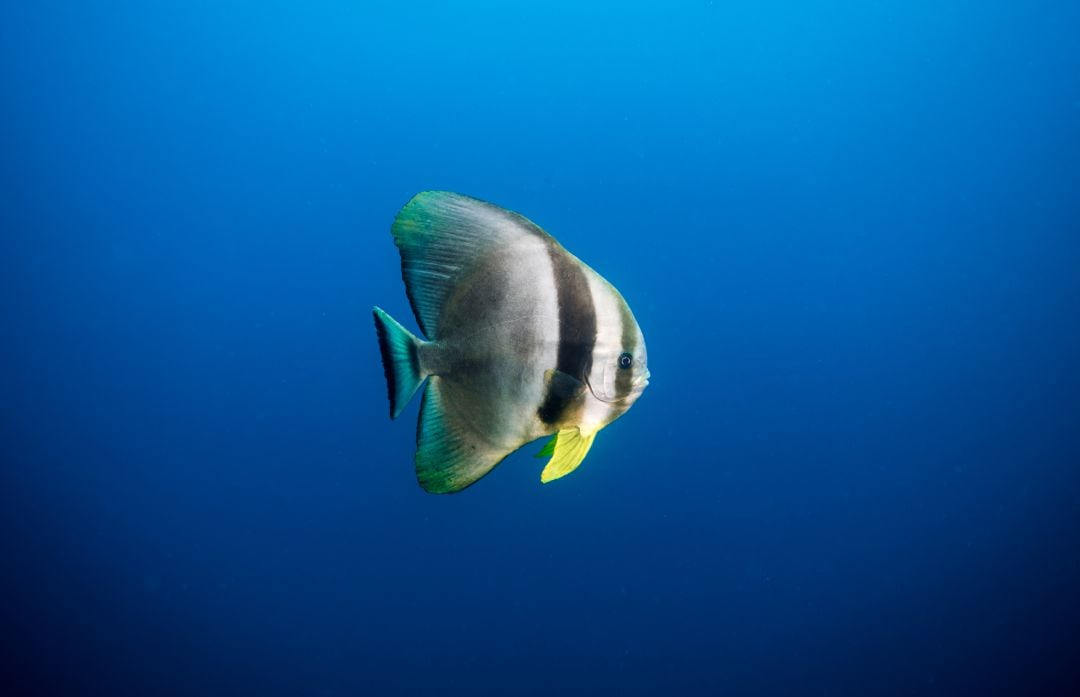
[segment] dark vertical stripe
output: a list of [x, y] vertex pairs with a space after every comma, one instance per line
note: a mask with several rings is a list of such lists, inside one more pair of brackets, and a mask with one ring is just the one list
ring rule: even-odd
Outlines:
[[[637, 348], [637, 338], [634, 329], [635, 321], [626, 303], [622, 299], [618, 298], [621, 326], [621, 341], [622, 351], [634, 355]], [[633, 384], [633, 377], [636, 371], [636, 365], [629, 368], [617, 368], [615, 383], [615, 400], [623, 399], [631, 393]]]
[[[597, 325], [596, 313], [586, 276], [578, 261], [572, 258], [552, 240], [549, 244], [549, 256], [552, 264], [558, 304], [559, 340], [556, 370], [572, 377], [584, 384], [592, 364], [592, 356], [596, 341]], [[548, 385], [544, 400], [538, 410], [538, 418], [549, 424], [557, 422], [580, 394], [561, 389], [558, 381], [552, 380]]]

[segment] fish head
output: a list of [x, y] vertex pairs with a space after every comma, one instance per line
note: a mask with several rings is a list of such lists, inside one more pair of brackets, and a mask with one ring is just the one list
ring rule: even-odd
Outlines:
[[618, 301], [621, 310], [619, 332], [599, 331], [592, 358], [592, 363], [587, 382], [592, 397], [607, 407], [603, 417], [603, 425], [609, 424], [628, 410], [641, 395], [649, 383], [650, 375], [646, 345], [641, 329], [620, 295]]

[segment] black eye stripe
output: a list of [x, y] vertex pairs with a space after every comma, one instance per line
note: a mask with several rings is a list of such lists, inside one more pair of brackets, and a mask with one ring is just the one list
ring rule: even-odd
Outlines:
[[621, 337], [620, 346], [631, 358], [630, 367], [624, 369], [620, 367], [616, 369], [614, 383], [615, 395], [617, 399], [625, 398], [633, 392], [633, 378], [636, 371], [633, 367], [633, 354], [638, 351], [637, 326], [627, 304], [620, 299], [619, 306], [620, 313]]

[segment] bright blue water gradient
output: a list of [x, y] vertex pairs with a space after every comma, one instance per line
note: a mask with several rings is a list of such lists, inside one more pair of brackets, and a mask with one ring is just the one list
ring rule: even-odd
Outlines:
[[[1080, 689], [1080, 371], [1080, 4], [993, 1], [592, 3], [202, 2], [8, 2], [0, 12], [0, 559], [0, 690], [5, 694], [208, 695], [450, 695], [1059, 694]], [[369, 307], [377, 303], [413, 328], [388, 225], [410, 195], [431, 187], [462, 192], [523, 212], [612, 281], [627, 296], [648, 339], [652, 384], [635, 408], [605, 432], [577, 473], [544, 487], [530, 448], [460, 496], [425, 495], [411, 471], [416, 404], [391, 423]]]

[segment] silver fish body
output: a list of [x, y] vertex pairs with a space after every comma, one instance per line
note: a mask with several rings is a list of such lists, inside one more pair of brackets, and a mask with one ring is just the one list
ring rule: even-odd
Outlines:
[[515, 213], [472, 198], [447, 192], [422, 192], [398, 213], [392, 231], [401, 255], [403, 276], [415, 316], [428, 340], [414, 336], [377, 307], [374, 311], [391, 402], [391, 416], [395, 418], [426, 379], [417, 435], [416, 474], [421, 485], [433, 494], [459, 491], [485, 475], [507, 455], [539, 437], [556, 434], [543, 453], [552, 457], [540, 478], [546, 482], [566, 475], [581, 463], [598, 431], [627, 411], [649, 382], [644, 338], [626, 302], [615, 288], [532, 222]]

